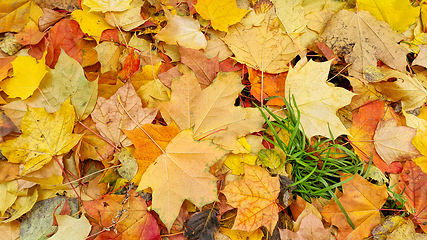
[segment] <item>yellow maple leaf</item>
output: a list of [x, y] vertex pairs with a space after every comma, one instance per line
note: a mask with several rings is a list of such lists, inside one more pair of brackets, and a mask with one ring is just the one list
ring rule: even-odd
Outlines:
[[114, 27], [110, 26], [104, 19], [103, 17], [95, 13], [91, 12], [89, 12], [89, 8], [84, 5], [82, 6], [84, 10], [76, 10], [71, 13], [72, 19], [76, 20], [79, 24], [82, 31], [95, 39], [99, 45], [99, 42], [103, 31], [107, 29], [114, 29]]
[[276, 9], [276, 13], [278, 17], [282, 23], [285, 29], [287, 34], [296, 33], [300, 33], [304, 29], [308, 22], [309, 21], [305, 18], [304, 9], [302, 5], [303, 0], [276, 0], [272, 2], [274, 3]]
[[179, 213], [183, 201], [187, 199], [199, 207], [217, 200], [217, 188], [216, 184], [217, 178], [209, 173], [209, 169], [212, 165], [223, 157], [228, 152], [207, 141], [197, 141], [193, 139], [192, 130], [185, 130], [176, 135], [167, 146], [162, 155], [157, 158], [154, 164], [150, 165], [142, 177], [137, 190], [138, 191], [151, 187], [153, 199], [153, 209], [158, 213], [160, 218], [169, 230]]
[[236, 1], [234, 0], [224, 0], [220, 1], [216, 0], [199, 0], [195, 6], [197, 12], [206, 20], [210, 20], [213, 28], [221, 31], [228, 32], [228, 28], [229, 26], [239, 22], [250, 10], [241, 9], [237, 8]]
[[56, 155], [60, 155], [68, 152], [71, 148], [75, 146], [83, 135], [71, 133], [74, 127], [75, 111], [69, 100], [62, 104], [61, 108], [57, 112], [50, 114], [43, 109], [37, 108], [29, 108], [21, 123], [22, 135], [17, 138], [10, 140], [0, 144], [3, 155], [7, 158], [9, 162], [18, 163], [23, 163], [24, 167], [22, 175], [38, 170], [46, 164], [51, 161], [52, 157]]
[[37, 60], [30, 56], [18, 56], [12, 63], [14, 73], [13, 77], [4, 80], [0, 82], [0, 87], [4, 92], [8, 94], [10, 98], [20, 97], [21, 99], [25, 99], [29, 97], [38, 87], [41, 81], [47, 72], [45, 61], [45, 54], [41, 60]]
[[409, 28], [409, 26], [415, 23], [416, 19], [420, 14], [420, 7], [413, 7], [409, 1], [393, 0], [358, 0], [357, 2], [358, 10], [364, 10], [368, 11], [379, 20], [385, 21], [391, 26], [394, 31], [403, 32]]
[[90, 7], [90, 11], [100, 11], [104, 13], [113, 11], [117, 12], [121, 12], [132, 8], [130, 4], [131, 4], [132, 0], [123, 0], [119, 1], [115, 0], [84, 0], [82, 4], [86, 5], [86, 6]]
[[180, 45], [188, 48], [199, 49], [205, 49], [207, 44], [204, 34], [200, 30], [200, 25], [198, 21], [194, 19], [190, 16], [183, 17], [172, 15], [168, 9], [164, 8], [165, 15], [168, 20], [168, 24], [154, 37], [171, 45]]
[[297, 71], [290, 69], [286, 80], [285, 91], [285, 96], [290, 96], [290, 94], [294, 96], [301, 115], [301, 123], [308, 138], [310, 138], [315, 135], [320, 135], [330, 137], [329, 129], [335, 138], [342, 134], [348, 134], [347, 130], [336, 115], [336, 110], [349, 104], [354, 94], [344, 88], [336, 87], [326, 81], [328, 77], [331, 61], [325, 62], [315, 62], [311, 60]]
[[43, 11], [33, 0], [27, 1], [24, 5], [22, 0], [21, 2], [11, 0], [1, 1], [1, 13], [7, 13], [0, 18], [0, 33], [7, 32], [20, 32], [30, 20], [32, 20], [37, 23], [39, 18], [43, 15]]

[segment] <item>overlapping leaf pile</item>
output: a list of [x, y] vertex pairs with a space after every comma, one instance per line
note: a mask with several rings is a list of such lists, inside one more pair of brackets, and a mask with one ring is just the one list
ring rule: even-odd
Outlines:
[[[367, 237], [398, 239], [412, 239], [427, 231], [427, 112], [426, 103], [427, 65], [427, 2], [361, 0], [356, 3], [330, 0], [248, 0], [196, 1], [150, 0], [100, 1], [92, 0], [51, 2], [23, 1], [4, 1], [0, 10], [0, 102], [1, 106], [0, 217], [0, 232], [7, 233], [9, 238], [94, 239], [343, 239], [361, 239]], [[273, 139], [258, 105], [265, 105], [278, 116], [286, 100], [296, 102], [296, 109], [283, 110], [299, 112], [301, 129], [310, 143], [322, 138], [339, 139], [367, 165], [360, 175], [344, 176], [342, 188], [331, 188], [339, 199], [312, 199], [308, 203], [288, 188], [293, 169], [285, 153], [269, 144], [266, 138]], [[276, 136], [286, 143], [294, 143], [292, 134], [283, 130]], [[385, 218], [402, 212], [404, 217]], [[319, 161], [317, 165], [320, 171], [326, 163]]]

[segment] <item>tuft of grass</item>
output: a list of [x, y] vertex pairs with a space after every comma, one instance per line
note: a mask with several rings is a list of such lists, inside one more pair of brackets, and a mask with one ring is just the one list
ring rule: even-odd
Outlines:
[[[285, 105], [281, 107], [282, 117], [265, 107], [263, 109], [259, 108], [267, 124], [273, 135], [273, 140], [264, 135], [264, 139], [282, 150], [286, 156], [286, 160], [282, 164], [290, 163], [292, 167], [292, 176], [294, 183], [287, 187], [296, 186], [294, 192], [309, 202], [314, 198], [334, 199], [343, 212], [352, 227], [354, 226], [335, 194], [335, 189], [340, 188], [345, 183], [353, 179], [355, 174], [364, 174], [365, 163], [359, 160], [358, 156], [351, 150], [344, 145], [339, 139], [335, 140], [330, 131], [330, 138], [317, 138], [307, 139], [306, 135], [303, 128], [300, 124], [300, 113], [293, 95], [290, 102], [283, 98]], [[286, 144], [279, 136], [278, 131], [286, 131], [289, 136], [289, 140]], [[341, 181], [341, 177], [347, 177], [345, 180]]]

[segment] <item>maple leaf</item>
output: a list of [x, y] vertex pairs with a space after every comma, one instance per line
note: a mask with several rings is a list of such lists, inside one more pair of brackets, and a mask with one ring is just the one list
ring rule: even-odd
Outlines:
[[353, 76], [362, 77], [363, 69], [368, 66], [377, 66], [377, 60], [380, 60], [392, 68], [405, 72], [407, 50], [398, 44], [402, 38], [385, 23], [379, 21], [368, 12], [362, 11], [351, 12], [343, 9], [332, 17], [325, 29], [319, 40], [326, 43], [338, 56], [344, 56], [347, 63], [353, 64], [349, 68], [349, 74]]
[[20, 32], [30, 20], [34, 21], [34, 22], [38, 23], [38, 19], [43, 15], [42, 9], [32, 0], [30, 0], [23, 4], [22, 5], [18, 3], [14, 4], [7, 4], [5, 1], [2, 5], [2, 13], [6, 13], [0, 18], [0, 33], [9, 32]]
[[[297, 71], [290, 69], [286, 80], [285, 89], [285, 96], [289, 96], [293, 95], [301, 115], [301, 124], [308, 138], [310, 138], [315, 135], [319, 135], [336, 138], [342, 134], [348, 134], [347, 130], [336, 115], [338, 109], [349, 104], [354, 94], [342, 88], [336, 87], [326, 81], [329, 72], [331, 61], [325, 62], [315, 62], [311, 60]], [[332, 136], [329, 135], [331, 131]]]
[[[122, 130], [134, 130], [138, 125], [140, 126], [147, 123], [151, 123], [157, 114], [157, 109], [142, 108], [141, 100], [137, 95], [135, 90], [129, 81], [116, 91], [117, 92], [108, 99], [101, 97], [98, 98], [95, 108], [91, 115], [96, 124], [96, 126], [101, 135], [112, 141], [114, 144], [118, 145], [126, 139], [126, 135], [122, 133]], [[132, 117], [131, 119], [128, 114]]]
[[[263, 99], [273, 96], [278, 96], [285, 97], [285, 84], [287, 73], [273, 74], [265, 73], [249, 68], [248, 70], [249, 76], [249, 80], [251, 83], [251, 94], [259, 101], [261, 101], [261, 95]], [[284, 105], [283, 99], [279, 98], [274, 98], [268, 101], [267, 105]]]
[[418, 151], [412, 143], [412, 140], [416, 133], [416, 129], [404, 126], [398, 126], [396, 120], [392, 118], [379, 122], [374, 136], [374, 142], [375, 148], [378, 153], [381, 157], [385, 161], [389, 164], [394, 161], [403, 161], [412, 159], [421, 156], [420, 152]]
[[272, 177], [262, 167], [245, 164], [245, 174], [242, 180], [230, 182], [221, 192], [224, 193], [227, 198], [227, 203], [234, 207], [238, 208], [236, 219], [232, 229], [236, 230], [253, 231], [262, 226], [266, 226], [271, 233], [277, 221], [279, 209], [276, 202], [276, 198], [278, 197], [280, 190], [280, 183], [278, 177]]
[[71, 102], [75, 108], [76, 114], [79, 120], [85, 119], [92, 111], [96, 103], [98, 88], [98, 81], [89, 82], [85, 76], [84, 71], [79, 63], [74, 59], [70, 57], [62, 50], [55, 68], [56, 69], [48, 69], [48, 72], [41, 82], [39, 87], [40, 91], [35, 92], [27, 101], [42, 102], [44, 108], [49, 112], [56, 112], [61, 106], [61, 104], [69, 98], [71, 98]]
[[410, 25], [414, 24], [420, 13], [420, 7], [413, 7], [410, 2], [405, 1], [393, 0], [360, 0], [357, 2], [358, 10], [364, 10], [368, 11], [379, 20], [382, 20], [386, 22], [390, 25], [392, 29], [398, 32], [404, 32]]
[[348, 137], [351, 143], [351, 144], [355, 146], [354, 151], [360, 158], [367, 162], [371, 161], [383, 172], [391, 172], [390, 168], [377, 153], [374, 146], [373, 139], [377, 126], [379, 122], [383, 117], [385, 113], [385, 101], [374, 101], [372, 102], [367, 102], [366, 104], [359, 108], [359, 111], [353, 113], [353, 123], [348, 130], [350, 134]]
[[219, 68], [218, 55], [213, 59], [209, 59], [201, 52], [197, 50], [187, 48], [180, 46], [179, 49], [181, 56], [181, 62], [185, 64], [193, 70], [202, 88], [203, 89], [210, 85], [215, 78], [217, 73], [219, 72]]
[[206, 20], [210, 20], [213, 28], [221, 31], [228, 32], [228, 28], [229, 26], [239, 22], [250, 10], [241, 9], [237, 8], [236, 0], [226, 0], [222, 1], [208, 0], [199, 0], [195, 6], [197, 12]]
[[353, 179], [348, 182], [343, 184], [343, 196], [339, 198], [339, 200], [356, 228], [353, 230], [347, 221], [344, 215], [336, 202], [325, 206], [321, 212], [326, 221], [339, 227], [339, 238], [352, 239], [360, 239], [369, 236], [372, 229], [380, 223], [381, 218], [379, 210], [386, 201], [388, 196], [386, 185], [379, 186], [372, 184], [358, 174], [355, 174]]
[[[379, 92], [385, 95], [387, 100], [394, 101], [401, 101], [403, 110], [412, 110], [423, 105], [426, 100], [427, 96], [427, 91], [417, 77], [411, 77], [404, 73], [394, 70], [388, 68], [382, 67], [381, 71], [385, 76], [380, 80], [386, 80], [384, 81], [372, 83]], [[387, 79], [396, 79], [396, 81], [388, 82]]]
[[168, 20], [168, 24], [160, 32], [156, 34], [155, 38], [165, 42], [172, 45], [180, 45], [188, 48], [199, 49], [205, 49], [207, 42], [204, 35], [200, 30], [200, 25], [198, 21], [189, 16], [183, 17], [172, 15], [168, 9], [164, 9], [165, 15]]
[[45, 54], [41, 60], [37, 60], [30, 56], [19, 56], [11, 63], [13, 67], [14, 71], [13, 77], [4, 80], [0, 82], [0, 87], [4, 92], [8, 94], [10, 98], [20, 97], [21, 99], [25, 99], [29, 97], [38, 87], [42, 79], [46, 75], [47, 71], [45, 63]]
[[105, 41], [93, 48], [97, 51], [98, 55], [98, 59], [101, 64], [101, 73], [104, 73], [110, 71], [117, 71], [117, 69], [119, 65], [118, 61], [122, 51], [123, 51], [123, 47], [112, 42], [107, 42]]
[[289, 240], [287, 239], [298, 240], [314, 239], [321, 240], [329, 240], [331, 236], [331, 228], [325, 229], [321, 220], [315, 215], [311, 211], [311, 213], [303, 218], [301, 222], [301, 226], [297, 232], [293, 232], [287, 229], [279, 229], [281, 240]]
[[81, 3], [83, 4], [90, 8], [90, 11], [100, 11], [104, 13], [107, 12], [121, 12], [130, 9], [132, 0], [125, 0], [121, 1], [111, 0], [104, 0], [100, 1], [92, 0], [85, 0]]
[[[133, 190], [129, 192], [129, 199], [124, 201], [126, 195], [108, 195], [97, 201], [83, 202], [88, 215], [97, 220], [97, 224], [100, 224], [101, 229], [113, 226], [117, 233], [114, 231], [104, 231], [97, 235], [97, 239], [135, 239], [160, 240], [160, 234], [156, 220], [146, 207], [148, 207], [144, 199], [140, 197]], [[117, 217], [120, 211], [123, 215]]]
[[400, 176], [401, 181], [399, 182], [400, 189], [406, 197], [408, 201], [406, 203], [407, 208], [413, 210], [414, 212], [413, 216], [415, 221], [420, 225], [424, 232], [427, 232], [427, 227], [423, 223], [427, 221], [427, 188], [426, 184], [427, 180], [427, 173], [423, 172], [419, 166], [412, 161], [407, 161], [402, 172]]
[[32, 20], [29, 20], [27, 24], [25, 26], [22, 31], [15, 35], [15, 38], [23, 45], [33, 45], [39, 43], [46, 33], [44, 32], [40, 32], [38, 27], [36, 23]]
[[276, 13], [278, 17], [282, 23], [285, 29], [287, 34], [295, 33], [299, 33], [304, 29], [308, 22], [308, 20], [303, 16], [305, 15], [303, 6], [302, 5], [303, 0], [296, 0], [298, 1], [290, 0], [274, 0], [273, 2], [276, 9]]
[[142, 176], [150, 164], [152, 164], [156, 159], [159, 156], [165, 151], [166, 147], [169, 143], [179, 132], [178, 127], [173, 122], [171, 125], [167, 126], [148, 124], [141, 126], [142, 129], [138, 128], [132, 131], [128, 131], [124, 130], [125, 133], [133, 143], [136, 149], [133, 155], [138, 163], [138, 171], [132, 181], [136, 183], [140, 182]]
[[234, 102], [238, 95], [244, 87], [241, 83], [239, 72], [231, 72], [229, 73], [219, 72], [215, 80], [210, 86], [206, 88], [196, 97], [190, 102], [191, 116], [194, 120], [194, 135], [195, 139], [213, 139], [215, 143], [227, 148], [240, 152], [239, 147], [241, 144], [237, 142], [237, 139], [252, 132], [261, 131], [264, 120], [259, 110], [252, 108], [235, 107]]
[[293, 34], [289, 35], [283, 34], [274, 18], [266, 17], [259, 27], [254, 27], [247, 29], [240, 23], [230, 27], [228, 34], [222, 39], [228, 46], [235, 55], [234, 59], [240, 63], [245, 64], [254, 69], [270, 73], [280, 73], [289, 70], [288, 63], [299, 53], [299, 49], [304, 49], [299, 44], [299, 34]]
[[198, 207], [202, 206], [213, 201], [217, 201], [217, 193], [216, 178], [209, 173], [209, 167], [222, 158], [228, 152], [207, 141], [194, 141], [191, 130], [184, 130], [174, 137], [166, 148], [163, 154], [156, 159], [155, 163], [149, 166], [145, 174], [143, 175], [138, 187], [137, 191], [145, 189], [149, 187], [152, 189], [153, 203], [152, 208], [159, 214], [160, 218], [169, 230], [178, 215], [184, 199], [188, 199]]
[[67, 100], [57, 112], [50, 114], [43, 109], [29, 108], [21, 123], [22, 134], [17, 138], [0, 143], [3, 155], [7, 157], [10, 162], [17, 163], [23, 163], [24, 167], [22, 175], [35, 171], [39, 169], [46, 164], [51, 161], [52, 157], [56, 155], [60, 155], [68, 152], [71, 148], [75, 146], [82, 136], [78, 134], [73, 134], [72, 131], [74, 126], [75, 114], [73, 107]]
[[58, 223], [58, 231], [53, 235], [48, 239], [58, 240], [61, 240], [69, 238], [71, 236], [76, 239], [84, 239], [89, 235], [91, 228], [91, 226], [84, 214], [79, 219], [66, 215], [55, 215], [57, 223]]
[[95, 39], [99, 45], [101, 36], [103, 31], [107, 29], [114, 29], [114, 27], [113, 27], [107, 23], [103, 17], [95, 13], [90, 12], [88, 6], [87, 8], [84, 4], [83, 6], [83, 10], [76, 10], [71, 13], [72, 19], [76, 20], [79, 24], [82, 31]]
[[168, 124], [170, 124], [172, 120], [176, 123], [181, 130], [189, 129], [194, 125], [194, 121], [191, 120], [191, 113], [190, 102], [201, 92], [201, 88], [199, 84], [197, 79], [192, 71], [187, 67], [183, 65], [178, 65], [179, 70], [183, 75], [174, 79], [171, 87], [172, 91], [171, 96], [171, 101], [166, 102], [162, 102], [158, 101], [158, 104], [163, 117]]

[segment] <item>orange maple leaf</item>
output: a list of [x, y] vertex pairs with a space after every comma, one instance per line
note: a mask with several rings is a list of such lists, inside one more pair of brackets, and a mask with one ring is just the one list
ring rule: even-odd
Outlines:
[[354, 175], [354, 179], [351, 180], [343, 185], [343, 196], [339, 200], [351, 219], [356, 228], [353, 230], [337, 203], [335, 202], [326, 206], [321, 212], [326, 221], [339, 227], [339, 239], [361, 239], [370, 235], [371, 230], [380, 223], [381, 218], [379, 210], [387, 200], [388, 195], [386, 185], [380, 186], [372, 184], [359, 175]]
[[280, 189], [280, 183], [278, 177], [271, 177], [268, 172], [261, 167], [245, 164], [245, 175], [243, 180], [235, 181], [228, 184], [222, 192], [227, 196], [227, 203], [234, 207], [238, 208], [237, 216], [232, 229], [236, 230], [253, 231], [262, 226], [266, 226], [269, 231], [272, 232], [278, 220], [278, 216], [279, 208], [276, 203], [276, 198], [278, 197]]

